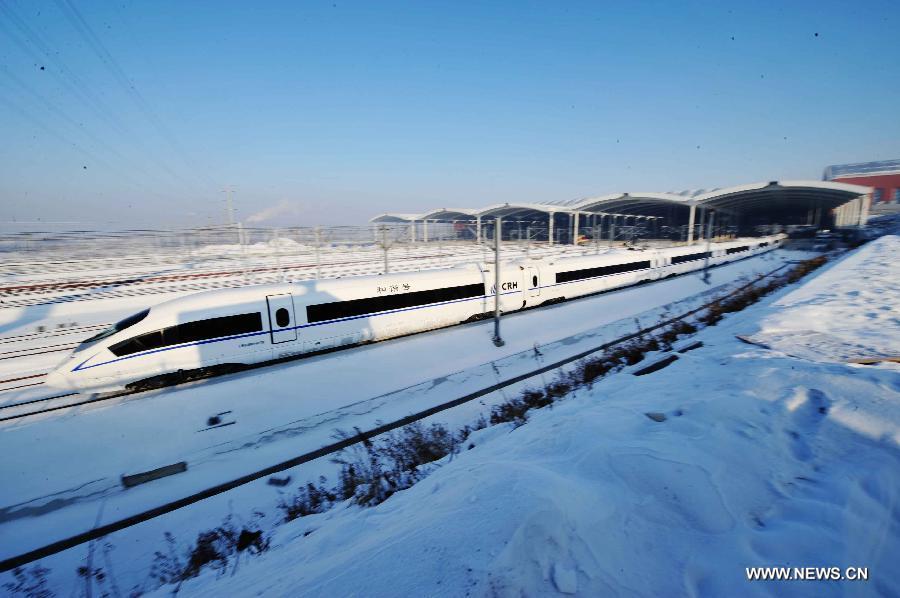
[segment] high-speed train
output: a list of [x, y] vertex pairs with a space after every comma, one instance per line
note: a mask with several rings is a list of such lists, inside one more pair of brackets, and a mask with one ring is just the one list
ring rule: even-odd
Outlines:
[[[161, 303], [131, 316], [83, 342], [46, 379], [47, 386], [73, 391], [103, 391], [173, 383], [191, 377], [304, 354], [312, 354], [453, 325], [487, 316], [494, 310], [494, 265], [483, 263], [441, 270], [262, 285], [201, 292]], [[624, 251], [574, 257], [519, 260], [501, 263], [500, 307], [504, 313], [680, 274], [753, 256], [779, 246], [784, 235], [765, 237], [663, 249]]]

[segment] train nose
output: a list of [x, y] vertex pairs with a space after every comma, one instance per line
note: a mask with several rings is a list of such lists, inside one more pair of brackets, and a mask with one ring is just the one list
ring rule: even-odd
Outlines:
[[44, 383], [47, 387], [60, 390], [72, 390], [73, 386], [65, 373], [60, 369], [56, 369], [47, 374]]

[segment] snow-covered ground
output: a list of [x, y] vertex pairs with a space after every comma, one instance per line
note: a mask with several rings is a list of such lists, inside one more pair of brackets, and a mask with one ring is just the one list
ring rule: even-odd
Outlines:
[[[784, 353], [818, 361], [843, 361], [881, 356], [900, 357], [900, 330], [898, 326], [900, 307], [893, 298], [900, 297], [900, 262], [897, 258], [899, 246], [895, 236], [888, 236], [873, 244], [864, 252], [860, 252], [845, 259], [840, 269], [833, 270], [819, 277], [816, 283], [790, 294], [777, 304], [784, 309], [766, 319], [761, 328], [752, 338]], [[847, 278], [857, 281], [854, 285], [847, 285]]]
[[[328, 444], [335, 429], [372, 428], [380, 421], [391, 421], [574, 354], [635, 330], [636, 316], [647, 325], [659, 319], [663, 313], [676, 314], [751, 277], [775, 269], [798, 256], [792, 252], [779, 251], [713, 269], [708, 287], [697, 273], [508, 316], [502, 322], [506, 345], [499, 350], [491, 342], [493, 323], [481, 322], [390, 341], [160, 391], [154, 391], [1, 425], [0, 452], [10, 458], [0, 463], [0, 477], [10, 482], [0, 490], [0, 533], [16, 542], [0, 542], [0, 557], [6, 558], [234, 478]], [[118, 478], [181, 461], [189, 462], [190, 475], [172, 477], [124, 491]], [[207, 430], [207, 418], [222, 413], [229, 426]], [[487, 400], [503, 401], [502, 392]]]
[[[238, 573], [220, 580], [210, 571], [182, 586], [184, 595], [454, 595], [641, 594], [646, 595], [850, 592], [849, 584], [746, 582], [743, 567], [769, 565], [868, 565], [872, 579], [856, 584], [861, 591], [898, 592], [897, 582], [881, 574], [898, 557], [898, 367], [893, 365], [860, 366], [812, 361], [736, 341], [735, 333], [755, 338], [803, 305], [816, 304], [841, 314], [897, 303], [897, 289], [887, 284], [875, 300], [864, 295], [873, 281], [897, 276], [886, 256], [896, 252], [897, 238], [886, 237], [828, 268], [805, 286], [782, 293], [699, 334], [705, 344], [659, 372], [638, 378], [623, 372], [532, 416], [524, 427], [493, 426], [470, 439], [475, 448], [455, 456], [424, 481], [371, 510], [347, 506], [278, 526], [277, 501], [305, 481], [336, 471], [326, 458], [288, 471], [294, 481], [283, 490], [261, 480], [101, 540], [104, 571], [115, 574], [121, 591], [153, 589], [146, 576], [156, 550], [166, 550], [163, 532], [175, 533], [178, 552], [229, 514], [243, 522], [263, 510], [262, 527], [275, 530], [271, 552], [242, 559]], [[697, 292], [708, 288], [692, 275], [506, 318], [507, 345], [499, 357], [489, 341], [490, 324], [478, 324], [364, 348], [24, 424], [1, 431], [3, 499], [0, 549], [8, 556], [288, 456], [328, 439], [331, 430], [389, 420], [511, 375], [544, 359], [551, 361], [634, 329], [633, 315], [648, 323], [664, 312], [700, 302]], [[83, 546], [44, 560], [53, 589], [68, 594], [91, 548]], [[170, 457], [188, 459], [189, 472], [124, 492], [117, 489], [119, 475], [163, 464]], [[511, 388], [431, 419], [458, 428], [518, 389]], [[714, 270], [715, 284], [776, 267], [787, 255], [782, 252]], [[228, 405], [238, 424], [201, 433], [203, 420]], [[880, 324], [885, 338], [898, 338], [896, 311]], [[870, 270], [873, 280], [854, 278], [853, 268]], [[646, 418], [645, 412], [666, 413], [663, 423]], [[847, 325], [845, 340], [866, 335]], [[530, 349], [539, 342], [541, 359]], [[801, 303], [794, 294], [816, 300]]]
[[[157, 254], [142, 253], [119, 255], [108, 251], [104, 256], [86, 259], [48, 260], [43, 252], [35, 251], [29, 255], [7, 254], [0, 261], [0, 333], [18, 330], [17, 321], [31, 311], [45, 312], [48, 306], [130, 297], [144, 297], [143, 301], [161, 301], [155, 295], [184, 293], [207, 289], [292, 280], [303, 280], [375, 274], [384, 271], [384, 251], [375, 243], [353, 244], [327, 243], [318, 248], [281, 239], [252, 245], [225, 245], [207, 246], [195, 251], [162, 250]], [[395, 245], [388, 250], [388, 268], [393, 272], [447, 268], [461, 264], [492, 259], [493, 251], [489, 245], [458, 241], [448, 242], [433, 241]], [[621, 243], [592, 246], [554, 245], [510, 241], [503, 244], [504, 259], [512, 260], [528, 256], [577, 256], [586, 253], [624, 251]], [[653, 241], [653, 245], [669, 243]], [[70, 310], [77, 317], [79, 310]]]
[[[797, 326], [799, 330], [816, 329], [876, 353], [898, 354], [900, 289], [894, 259], [900, 249], [900, 237], [884, 237], [829, 267], [799, 288], [790, 288], [698, 334], [705, 344], [666, 368], [647, 376], [614, 375], [550, 408], [533, 413], [526, 426], [483, 431], [474, 448], [454, 456], [423, 481], [374, 508], [341, 507], [278, 527], [269, 553], [244, 560], [236, 574], [218, 579], [209, 571], [181, 586], [184, 595], [337, 595], [341, 596], [460, 595], [538, 596], [543, 595], [900, 595], [896, 566], [900, 559], [900, 368], [892, 363], [864, 366], [842, 363], [843, 353], [829, 353], [829, 359], [811, 358], [784, 344], [772, 350], [746, 344], [734, 338]], [[745, 567], [771, 566], [794, 567], [867, 567], [869, 581], [747, 581]], [[666, 414], [664, 422], [646, 417], [648, 411]], [[868, 312], [877, 314], [878, 325], [874, 335]]]

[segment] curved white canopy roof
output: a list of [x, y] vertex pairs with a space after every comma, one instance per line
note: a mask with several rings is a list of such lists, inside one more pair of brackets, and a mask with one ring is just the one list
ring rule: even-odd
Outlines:
[[596, 213], [613, 213], [635, 215], [648, 215], [673, 214], [672, 209], [699, 207], [737, 212], [774, 210], [799, 209], [812, 205], [832, 209], [866, 195], [872, 190], [868, 187], [827, 181], [786, 180], [752, 183], [707, 191], [681, 194], [661, 192], [632, 192], [616, 193], [556, 203], [499, 203], [480, 208], [441, 208], [418, 214], [389, 213], [377, 215], [369, 222], [406, 223], [428, 219], [444, 221], [494, 217], [525, 219], [543, 218], [551, 214]]
[[871, 191], [870, 187], [825, 181], [797, 181], [782, 181], [760, 182], [724, 188], [696, 196], [692, 199], [696, 204], [705, 208], [744, 211], [751, 209], [765, 209], [761, 204], [767, 204], [773, 208], [780, 209], [792, 204], [814, 204], [832, 209], [865, 195]]
[[422, 219], [422, 214], [397, 213], [382, 213], [370, 219], [370, 223], [408, 223]]

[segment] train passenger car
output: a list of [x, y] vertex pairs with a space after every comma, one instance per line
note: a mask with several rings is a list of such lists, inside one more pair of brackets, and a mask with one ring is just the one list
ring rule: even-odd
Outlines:
[[657, 278], [662, 258], [658, 252], [645, 250], [629, 252], [625, 254], [598, 255], [561, 259], [544, 267], [546, 271], [546, 294], [555, 299], [571, 298], [605, 291], [615, 288], [632, 285]]
[[[447, 270], [270, 285], [261, 285], [225, 290], [207, 291], [168, 301], [130, 317], [82, 343], [64, 363], [48, 376], [47, 385], [62, 388], [112, 390], [139, 381], [181, 372], [221, 369], [237, 364], [252, 364], [304, 353], [320, 352], [343, 346], [381, 340], [456, 324], [493, 311], [492, 271], [487, 267], [471, 265]], [[515, 266], [504, 272], [500, 307], [507, 312], [524, 306], [526, 268]]]
[[[203, 292], [159, 304], [125, 319], [83, 343], [45, 379], [48, 386], [67, 390], [110, 390], [135, 385], [167, 383], [184, 379], [184, 373], [200, 375], [302, 354], [308, 354], [440, 328], [490, 315], [494, 308], [494, 264], [476, 264], [449, 269], [329, 280], [262, 285]], [[610, 290], [736, 260], [779, 246], [781, 236], [654, 250], [642, 250], [548, 260], [535, 259], [501, 264], [500, 308], [506, 312]]]

